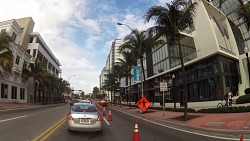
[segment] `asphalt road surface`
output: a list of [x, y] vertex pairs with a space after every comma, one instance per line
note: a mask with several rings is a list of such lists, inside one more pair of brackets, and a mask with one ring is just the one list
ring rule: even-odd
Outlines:
[[113, 141], [133, 141], [133, 137], [135, 124], [133, 123], [138, 120], [139, 134], [140, 141], [224, 141], [229, 139], [215, 138], [211, 136], [206, 136], [189, 132], [184, 132], [180, 130], [169, 128], [163, 125], [157, 124], [141, 119], [132, 116], [116, 110], [112, 109], [111, 108], [113, 120], [111, 121], [107, 121], [108, 116], [105, 116], [103, 123], [104, 127], [103, 132], [68, 132], [65, 126], [65, 120], [70, 106], [67, 104], [51, 107], [26, 111], [13, 112], [0, 115], [0, 141], [38, 141], [42, 140], [51, 141]]

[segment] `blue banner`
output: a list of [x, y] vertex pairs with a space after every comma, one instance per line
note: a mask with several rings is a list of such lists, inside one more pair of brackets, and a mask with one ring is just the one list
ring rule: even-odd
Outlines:
[[141, 76], [140, 67], [138, 66], [133, 66], [134, 82], [140, 82], [141, 80]]

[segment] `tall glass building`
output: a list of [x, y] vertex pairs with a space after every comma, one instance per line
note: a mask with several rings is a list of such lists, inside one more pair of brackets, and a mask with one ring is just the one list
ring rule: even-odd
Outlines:
[[[230, 88], [235, 95], [239, 89], [238, 87], [241, 80], [239, 62], [239, 53], [244, 53], [239, 48], [238, 44], [239, 44], [233, 29], [231, 20], [227, 18], [227, 15], [223, 13], [211, 3], [210, 3], [205, 0], [201, 0], [198, 4], [196, 17], [194, 21], [194, 27], [186, 31], [183, 31], [181, 41], [181, 46], [184, 58], [185, 70], [187, 76], [188, 94], [188, 101], [192, 102], [218, 100], [222, 99], [227, 90]], [[178, 46], [168, 43], [162, 46], [154, 48], [145, 54], [144, 62], [146, 78], [146, 90], [143, 94], [152, 102], [158, 102], [162, 101], [162, 93], [159, 89], [159, 83], [167, 80], [169, 91], [166, 92], [166, 100], [172, 102], [174, 99], [178, 102], [182, 103], [183, 99], [183, 77], [181, 72]], [[139, 93], [139, 85], [135, 84], [133, 87], [134, 93]], [[138, 99], [138, 94], [134, 94], [134, 100]]]

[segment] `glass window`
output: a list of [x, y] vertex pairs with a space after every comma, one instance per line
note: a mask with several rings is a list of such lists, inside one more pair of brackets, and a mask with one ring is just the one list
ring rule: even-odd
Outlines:
[[7, 100], [8, 96], [8, 85], [6, 84], [1, 84], [1, 98], [6, 98]]
[[17, 87], [13, 86], [12, 87], [11, 99], [17, 99]]
[[37, 49], [33, 49], [33, 57], [37, 57], [36, 56]]
[[20, 60], [20, 56], [17, 55], [15, 63], [18, 65], [19, 65]]
[[12, 41], [15, 41], [17, 36], [18, 35], [14, 32], [13, 32], [11, 37]]
[[1, 33], [7, 32], [6, 31], [6, 29], [1, 29]]
[[25, 89], [24, 88], [20, 88], [20, 99], [23, 100], [25, 99]]
[[26, 69], [27, 67], [27, 61], [24, 61], [23, 65], [23, 69]]

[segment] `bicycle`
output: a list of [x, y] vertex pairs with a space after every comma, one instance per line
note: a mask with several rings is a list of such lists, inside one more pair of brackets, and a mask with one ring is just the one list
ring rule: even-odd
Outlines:
[[226, 101], [226, 99], [224, 104], [224, 100], [220, 100], [223, 102], [217, 104], [217, 108], [225, 108], [232, 107], [232, 101], [230, 100]]

